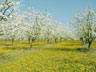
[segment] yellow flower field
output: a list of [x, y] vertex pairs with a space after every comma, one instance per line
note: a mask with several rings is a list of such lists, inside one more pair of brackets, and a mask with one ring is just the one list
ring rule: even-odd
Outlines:
[[[27, 55], [20, 58], [17, 61], [9, 62], [5, 64], [0, 65], [0, 72], [96, 72], [96, 56], [94, 55], [92, 55], [92, 53], [88, 51], [87, 52], [87, 48], [86, 46], [82, 46], [82, 43], [79, 41], [64, 41], [66, 42], [62, 42], [57, 44], [53, 44], [53, 46], [47, 47], [45, 47], [45, 49], [37, 51], [36, 52], [27, 54]], [[38, 46], [37, 48], [39, 48]]]
[[[13, 47], [11, 41], [6, 41], [6, 43], [3, 41], [1, 41], [0, 44], [0, 54], [5, 53], [13, 52], [14, 51], [18, 50], [25, 49], [25, 50], [30, 48], [30, 44], [26, 41], [15, 41]], [[35, 41], [33, 44], [33, 48], [36, 48], [42, 46], [47, 45], [47, 42], [45, 41]], [[54, 42], [55, 41], [50, 41], [50, 44], [53, 44]]]

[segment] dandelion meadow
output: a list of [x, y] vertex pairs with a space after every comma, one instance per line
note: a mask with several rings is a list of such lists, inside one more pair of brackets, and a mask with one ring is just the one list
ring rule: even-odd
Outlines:
[[94, 0], [0, 0], [0, 72], [96, 72], [96, 5], [96, 1]]

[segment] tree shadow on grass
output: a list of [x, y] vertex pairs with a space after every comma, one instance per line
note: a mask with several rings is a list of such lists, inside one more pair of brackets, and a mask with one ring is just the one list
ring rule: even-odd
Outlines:
[[12, 46], [12, 44], [7, 44], [4, 46]]
[[47, 48], [47, 50], [56, 51], [70, 51], [74, 52], [73, 51], [83, 52], [87, 52], [90, 51], [86, 48], [71, 48], [73, 49], [69, 48]]
[[74, 46], [79, 45], [80, 46], [82, 44], [75, 44], [71, 43], [73, 44], [62, 44], [62, 46], [73, 46], [76, 45]]
[[12, 47], [6, 47], [2, 49], [9, 50], [22, 50], [20, 49], [28, 50], [28, 48], [24, 47], [20, 48]]

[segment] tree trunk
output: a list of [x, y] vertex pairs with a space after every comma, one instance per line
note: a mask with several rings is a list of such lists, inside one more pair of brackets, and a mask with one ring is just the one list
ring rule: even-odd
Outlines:
[[33, 43], [31, 41], [30, 48], [31, 49], [32, 49]]
[[30, 45], [30, 39], [29, 37], [28, 42]]
[[60, 39], [60, 42], [62, 42], [62, 39]]
[[49, 39], [48, 38], [47, 43], [49, 43]]
[[12, 39], [12, 47], [14, 44], [14, 39]]
[[57, 43], [57, 39], [55, 39], [55, 43]]
[[92, 40], [88, 42], [88, 49], [90, 49], [93, 39]]
[[6, 44], [6, 38], [5, 40], [5, 46]]
[[33, 45], [33, 43], [36, 39], [33, 38], [30, 45], [30, 49], [32, 49]]

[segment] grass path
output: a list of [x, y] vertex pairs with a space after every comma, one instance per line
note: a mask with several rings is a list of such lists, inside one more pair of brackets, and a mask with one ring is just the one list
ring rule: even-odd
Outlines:
[[[30, 54], [34, 53], [38, 51], [43, 50], [46, 48], [49, 48], [53, 46], [53, 45], [57, 45], [55, 44], [45, 44], [47, 45], [43, 45], [36, 48], [33, 48], [30, 50], [31, 49], [25, 50], [24, 49], [15, 51], [5, 54], [0, 55], [0, 64], [5, 64], [9, 62], [17, 61], [19, 58], [27, 56]], [[6, 46], [1, 46], [4, 47], [8, 47]], [[7, 46], [10, 47], [12, 46]], [[58, 44], [60, 44], [59, 42]], [[18, 44], [18, 46], [19, 46], [19, 45]]]

